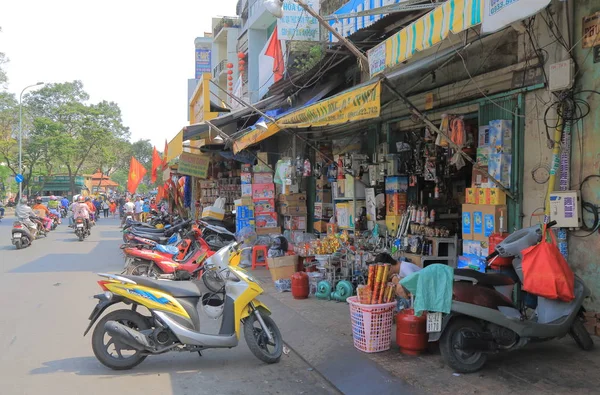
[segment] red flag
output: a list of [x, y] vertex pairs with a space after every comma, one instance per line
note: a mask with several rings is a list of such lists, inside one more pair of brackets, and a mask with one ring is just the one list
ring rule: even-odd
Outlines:
[[282, 49], [280, 40], [278, 38], [277, 27], [273, 33], [271, 37], [268, 45], [265, 51], [265, 55], [273, 58], [274, 60], [273, 68], [274, 78], [274, 82], [281, 80], [285, 71], [285, 67]]
[[157, 147], [154, 147], [152, 157], [152, 163], [151, 182], [155, 184], [157, 177], [157, 171], [162, 165], [162, 161], [160, 156], [156, 148]]
[[134, 194], [138, 186], [147, 172], [143, 165], [139, 162], [133, 157], [131, 157], [129, 173], [127, 187], [129, 193]]
[[156, 202], [161, 202], [164, 196], [164, 190], [163, 186], [158, 186], [157, 190], [157, 194], [155, 198], [156, 200]]
[[166, 139], [165, 141], [165, 146], [163, 154], [163, 158], [162, 165], [163, 170], [165, 170], [168, 166], [167, 155], [168, 157], [168, 143]]

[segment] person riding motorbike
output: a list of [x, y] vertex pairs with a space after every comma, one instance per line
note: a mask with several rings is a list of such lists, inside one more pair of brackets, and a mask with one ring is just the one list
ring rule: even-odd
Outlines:
[[2, 201], [0, 199], [0, 220], [4, 217], [5, 211], [4, 205]]
[[70, 205], [69, 199], [66, 198], [68, 197], [63, 197], [60, 202], [60, 205], [66, 209], [68, 209]]
[[23, 223], [27, 226], [35, 231], [37, 228], [37, 224], [31, 219], [32, 217], [37, 219], [38, 217], [33, 210], [28, 204], [27, 198], [21, 198], [18, 205], [16, 207], [15, 211], [15, 215], [19, 221]]
[[36, 215], [41, 218], [45, 228], [48, 232], [50, 230], [52, 225], [52, 221], [49, 217], [50, 210], [42, 203], [42, 199], [41, 197], [37, 197], [36, 199], [36, 203], [32, 208]]
[[62, 215], [61, 214], [59, 209], [60, 205], [60, 204], [57, 197], [53, 195], [51, 195], [49, 200], [48, 203], [48, 208], [50, 212], [58, 216], [58, 223], [61, 224]]
[[92, 223], [95, 221], [96, 217], [96, 210], [94, 205], [90, 197], [85, 197], [84, 202], [84, 204], [86, 204], [88, 208], [89, 214], [90, 212], [89, 218]]
[[86, 230], [90, 229], [90, 214], [89, 206], [83, 196], [80, 196], [77, 202], [72, 205], [73, 215], [74, 221], [79, 218], [84, 219]]
[[123, 227], [124, 224], [128, 215], [134, 216], [135, 208], [135, 204], [128, 198], [126, 198], [126, 202], [123, 206], [123, 211], [124, 215], [123, 215], [120, 227]]

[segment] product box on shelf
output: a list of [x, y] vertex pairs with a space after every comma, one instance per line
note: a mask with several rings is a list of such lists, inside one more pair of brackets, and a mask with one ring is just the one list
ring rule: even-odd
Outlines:
[[490, 141], [489, 138], [489, 131], [490, 127], [487, 125], [483, 125], [479, 127], [478, 134], [478, 147], [482, 147], [489, 146]]
[[508, 120], [494, 120], [489, 123], [490, 129], [489, 134], [490, 145], [494, 151], [494, 152], [510, 154], [512, 145], [512, 121]]
[[462, 204], [462, 219], [461, 223], [462, 235], [463, 240], [473, 240], [473, 212], [476, 205], [474, 204]]
[[509, 188], [511, 179], [512, 167], [512, 155], [499, 153], [497, 154], [491, 154], [489, 160], [488, 168], [489, 174], [495, 178], [502, 183], [505, 187]]
[[255, 222], [253, 219], [249, 220], [245, 220], [237, 219], [236, 222], [236, 233], [246, 228], [250, 228], [254, 230], [255, 226]]
[[290, 279], [297, 270], [298, 260], [298, 255], [287, 255], [287, 256], [272, 258], [267, 258], [267, 262], [272, 279], [272, 281], [276, 281], [282, 279]]
[[[472, 187], [483, 188], [495, 188], [496, 184], [490, 180], [487, 174], [481, 171], [474, 167], [473, 166], [472, 173]], [[489, 171], [488, 167], [483, 167], [484, 171]]]
[[288, 215], [284, 216], [284, 229], [289, 230], [306, 230], [307, 228], [307, 217], [305, 216]]
[[328, 218], [332, 216], [333, 214], [333, 204], [331, 203], [315, 203], [314, 206], [314, 217], [317, 218]]
[[291, 194], [280, 194], [277, 200], [281, 203], [306, 202], [306, 194], [304, 193], [293, 193]]
[[277, 219], [277, 213], [271, 212], [263, 212], [261, 213], [255, 213], [255, 223], [257, 228], [272, 228], [278, 226]]
[[247, 184], [252, 184], [252, 174], [248, 172], [242, 172], [241, 175], [241, 183], [242, 185]]
[[390, 215], [393, 216], [398, 215], [402, 213], [406, 210], [407, 202], [407, 193], [386, 193], [386, 215]]
[[350, 228], [350, 205], [346, 203], [338, 203], [335, 205], [336, 221], [337, 225], [341, 228]]
[[407, 192], [408, 188], [408, 177], [400, 176], [389, 176], [385, 178], [385, 192], [386, 194], [390, 193]]
[[254, 217], [254, 211], [252, 206], [240, 205], [241, 206], [236, 206], [236, 220], [246, 220], [253, 219]]
[[269, 199], [274, 199], [275, 195], [275, 189], [274, 184], [252, 184], [252, 197], [255, 199], [262, 199], [260, 198]]
[[322, 233], [326, 233], [327, 231], [327, 224], [329, 223], [323, 220], [319, 220], [314, 222], [313, 227], [316, 232]]
[[307, 213], [307, 209], [306, 205], [299, 205], [297, 206], [290, 206], [286, 207], [284, 206], [280, 206], [279, 210], [282, 215], [300, 215], [298, 214], [306, 215]]
[[500, 227], [501, 217], [503, 217], [504, 222], [503, 226], [506, 227], [507, 215], [507, 210], [506, 205], [480, 205], [474, 205], [471, 210], [472, 218], [472, 238], [467, 238], [463, 233], [463, 239], [468, 239], [482, 241], [488, 241], [490, 235], [500, 231]]
[[501, 205], [506, 204], [506, 194], [499, 188], [478, 188], [478, 198], [476, 204]]
[[473, 255], [486, 258], [488, 255], [488, 248], [489, 244], [488, 241], [468, 240], [463, 240], [463, 255]]
[[465, 188], [465, 203], [468, 204], [476, 204], [477, 202], [477, 198], [478, 188]]
[[323, 190], [319, 191], [316, 191], [315, 198], [315, 202], [318, 203], [332, 203], [332, 192], [329, 190]]
[[316, 190], [318, 191], [326, 189], [329, 189], [331, 186], [330, 182], [328, 181], [326, 177], [323, 176], [317, 179], [316, 180]]
[[484, 258], [478, 256], [472, 255], [463, 255], [458, 257], [458, 261], [457, 266], [458, 269], [469, 269], [476, 270], [480, 272], [484, 273], [486, 268], [486, 262]]
[[252, 182], [255, 184], [268, 184], [273, 183], [273, 174], [270, 172], [266, 173], [254, 173], [252, 176]]
[[255, 213], [271, 212], [275, 212], [275, 200], [273, 199], [253, 199]]
[[476, 153], [476, 163], [480, 166], [488, 166], [489, 158], [489, 156], [493, 153], [492, 147], [488, 146], [484, 147], [478, 147]]
[[486, 192], [487, 188], [477, 188], [477, 192], [475, 204], [486, 204]]
[[260, 236], [265, 235], [281, 235], [282, 233], [281, 227], [276, 227], [262, 228], [256, 227], [256, 231], [255, 229], [256, 234]]
[[395, 235], [398, 230], [400, 223], [402, 219], [402, 216], [398, 215], [387, 215], [385, 218], [386, 226], [388, 231], [391, 235]]
[[243, 196], [247, 196], [251, 197], [252, 195], [252, 185], [250, 184], [242, 184], [241, 187], [241, 195]]

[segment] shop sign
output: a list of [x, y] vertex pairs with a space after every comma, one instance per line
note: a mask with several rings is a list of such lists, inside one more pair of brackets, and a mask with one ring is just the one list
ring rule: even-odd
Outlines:
[[377, 81], [339, 94], [333, 97], [299, 109], [276, 119], [277, 124], [271, 122], [266, 129], [255, 129], [241, 137], [234, 142], [234, 152], [236, 153], [247, 147], [275, 134], [284, 128], [299, 128], [318, 127], [343, 124], [350, 122], [370, 119], [379, 117], [380, 109], [381, 83]]
[[[292, 41], [320, 41], [320, 32], [318, 20], [310, 15], [300, 6], [291, 0], [283, 0], [283, 8], [284, 16], [277, 19], [278, 38], [281, 40]], [[304, 0], [315, 12], [319, 13], [320, 3], [318, 0]]]
[[386, 54], [385, 45], [378, 45], [370, 52], [368, 57], [369, 65], [369, 70], [371, 75], [375, 75], [385, 70], [385, 64]]
[[600, 44], [600, 12], [596, 12], [595, 14], [590, 15], [583, 18], [582, 29], [583, 27], [582, 37], [583, 35], [582, 44], [582, 48], [590, 48]]
[[492, 33], [512, 24], [535, 14], [543, 9], [549, 4], [551, 0], [481, 0], [485, 2], [481, 33]]
[[208, 170], [210, 162], [210, 157], [202, 155], [198, 155], [184, 152], [180, 155], [179, 160], [178, 169], [178, 173], [195, 177], [199, 178], [206, 179], [208, 175]]
[[196, 48], [195, 55], [196, 60], [195, 63], [195, 79], [202, 79], [202, 74], [207, 73], [212, 73], [211, 64], [211, 50], [202, 48]]
[[429, 110], [433, 109], [434, 105], [434, 94], [430, 92], [426, 94], [425, 95], [425, 110]]

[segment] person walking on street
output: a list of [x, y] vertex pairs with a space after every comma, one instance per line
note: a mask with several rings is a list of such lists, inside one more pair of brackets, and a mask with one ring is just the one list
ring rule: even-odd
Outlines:
[[140, 196], [137, 196], [135, 204], [135, 220], [137, 221], [141, 221], [141, 215], [143, 211], [143, 201]]
[[113, 218], [115, 218], [116, 214], [117, 205], [114, 200], [111, 200], [109, 205], [110, 213], [111, 213]]
[[104, 214], [104, 218], [108, 218], [109, 214], [109, 207], [110, 209], [109, 203], [105, 200], [103, 200], [101, 204], [102, 209]]
[[1, 220], [4, 216], [5, 212], [4, 204], [0, 198], [0, 218]]
[[149, 216], [150, 210], [150, 205], [147, 199], [146, 201], [144, 201], [142, 209], [143, 210], [142, 215], [142, 222], [146, 222]]

